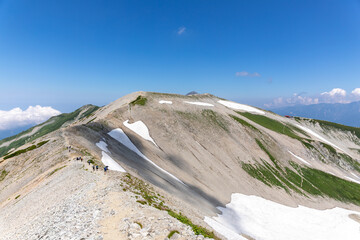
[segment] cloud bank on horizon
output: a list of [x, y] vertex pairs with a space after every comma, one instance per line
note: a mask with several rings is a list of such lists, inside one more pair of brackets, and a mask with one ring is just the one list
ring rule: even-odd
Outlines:
[[0, 110], [0, 130], [8, 130], [24, 126], [31, 125], [39, 124], [45, 121], [51, 117], [61, 114], [61, 112], [51, 107], [43, 107], [39, 105], [34, 106], [29, 106], [25, 111], [20, 108], [14, 108], [8, 111]]
[[307, 105], [323, 103], [350, 103], [356, 101], [360, 101], [360, 88], [356, 88], [351, 91], [351, 93], [347, 93], [347, 91], [343, 89], [339, 88], [335, 88], [328, 92], [324, 92], [314, 96], [304, 96], [303, 97], [304, 93], [295, 93], [290, 97], [286, 98], [282, 97], [276, 98], [270, 103], [263, 105], [266, 107], [271, 108], [275, 108], [288, 106], [301, 105]]

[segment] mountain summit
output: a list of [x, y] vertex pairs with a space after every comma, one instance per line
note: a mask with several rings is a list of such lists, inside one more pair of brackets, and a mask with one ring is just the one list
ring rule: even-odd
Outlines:
[[[166, 238], [191, 239], [213, 238], [218, 239], [291, 239], [295, 236], [301, 236], [305, 239], [355, 239], [359, 236], [360, 210], [360, 129], [304, 118], [286, 118], [265, 110], [225, 100], [209, 94], [183, 95], [148, 92], [134, 92], [100, 108], [88, 105], [71, 113], [57, 116], [20, 134], [0, 141], [0, 231], [5, 239], [34, 239], [60, 236], [64, 239], [162, 239]], [[337, 229], [331, 226], [337, 222]]]

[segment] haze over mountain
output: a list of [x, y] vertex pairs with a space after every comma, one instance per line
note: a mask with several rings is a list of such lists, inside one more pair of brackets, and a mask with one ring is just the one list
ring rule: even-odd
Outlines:
[[[162, 239], [166, 238], [193, 239], [213, 238], [218, 239], [296, 239], [299, 235], [303, 239], [356, 239], [360, 237], [360, 129], [304, 118], [286, 118], [258, 108], [225, 100], [209, 94], [183, 95], [148, 92], [136, 92], [125, 96], [101, 108], [87, 105], [71, 113], [58, 115], [22, 133], [0, 141], [0, 230], [2, 239], [33, 239], [44, 238], [55, 239], [60, 236], [64, 239]], [[96, 165], [102, 169], [108, 165], [109, 173], [94, 170]]]
[[275, 108], [269, 109], [277, 114], [284, 115], [299, 116], [301, 117], [310, 118], [328, 121], [350, 126], [360, 127], [360, 101], [356, 102], [348, 103], [323, 103], [308, 105], [301, 105], [291, 106], [279, 108]]

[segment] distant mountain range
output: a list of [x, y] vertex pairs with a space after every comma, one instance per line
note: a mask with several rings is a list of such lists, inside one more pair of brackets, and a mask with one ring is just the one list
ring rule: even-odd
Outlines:
[[17, 134], [30, 128], [36, 125], [37, 124], [32, 124], [34, 125], [28, 125], [12, 129], [8, 130], [0, 130], [0, 140]]
[[338, 103], [332, 104], [325, 103], [310, 105], [301, 105], [279, 108], [273, 109], [269, 109], [272, 111], [280, 115], [286, 115], [297, 116], [315, 119], [324, 120], [350, 126], [360, 127], [360, 101], [356, 102], [345, 104]]

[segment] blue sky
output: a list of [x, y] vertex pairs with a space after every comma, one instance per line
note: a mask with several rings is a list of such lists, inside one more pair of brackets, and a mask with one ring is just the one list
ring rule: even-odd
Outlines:
[[335, 88], [345, 90], [348, 97], [360, 84], [360, 1], [307, 0], [259, 1], [218, 1], [212, 0], [192, 1], [80, 1], [0, 0], [0, 110], [8, 110], [18, 107], [23, 109], [34, 105], [50, 106], [62, 112], [69, 112], [85, 104], [104, 105], [124, 95], [138, 90], [164, 92], [185, 93], [193, 90], [203, 93], [208, 92], [218, 96], [258, 106], [271, 105], [274, 99], [306, 97], [312, 100]]

